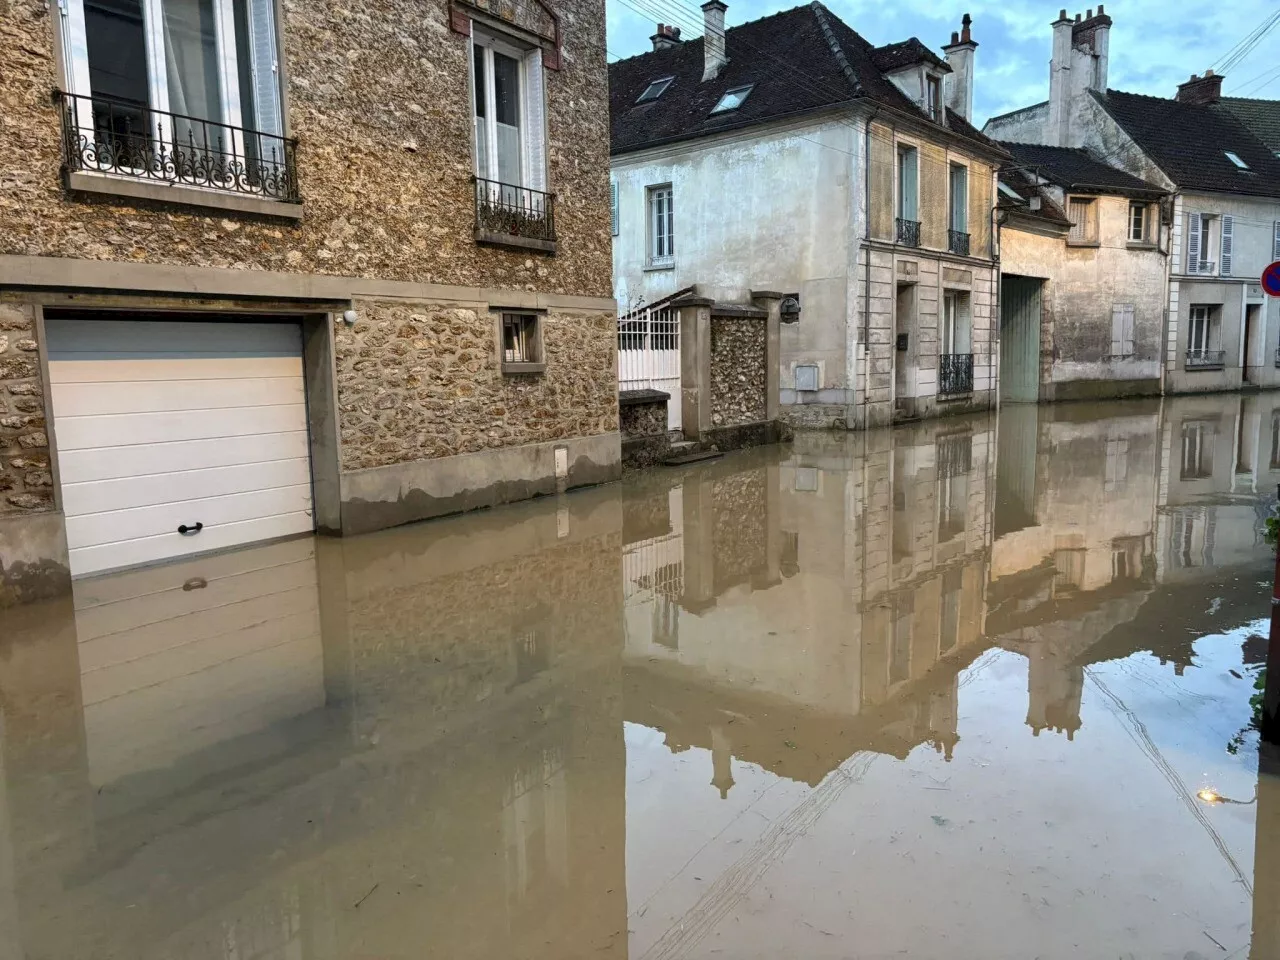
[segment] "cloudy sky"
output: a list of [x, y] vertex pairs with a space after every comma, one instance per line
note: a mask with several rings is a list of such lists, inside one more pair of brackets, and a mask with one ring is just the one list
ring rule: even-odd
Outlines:
[[[873, 44], [884, 44], [916, 36], [936, 51], [947, 41], [966, 10], [974, 17], [973, 36], [978, 42], [974, 111], [979, 124], [990, 116], [1047, 99], [1051, 24], [1062, 7], [1061, 0], [1034, 3], [1023, 0], [901, 0], [889, 3], [860, 0], [825, 0], [828, 7]], [[1177, 83], [1224, 60], [1239, 42], [1280, 13], [1273, 0], [1230, 0], [1192, 5], [1183, 0], [1102, 0], [1114, 22], [1110, 40], [1109, 86], [1116, 89], [1172, 97]], [[608, 0], [608, 48], [611, 60], [645, 52], [658, 20], [680, 26], [686, 38], [701, 33], [698, 0]], [[1224, 94], [1280, 98], [1280, 29], [1272, 28], [1244, 59], [1227, 71]], [[729, 27], [798, 5], [792, 0], [727, 0]], [[1086, 12], [1086, 6], [1068, 6], [1068, 16]]]

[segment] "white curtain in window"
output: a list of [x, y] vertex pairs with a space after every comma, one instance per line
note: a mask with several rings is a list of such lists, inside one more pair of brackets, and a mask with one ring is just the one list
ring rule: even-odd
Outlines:
[[493, 52], [493, 81], [496, 133], [496, 179], [506, 184], [523, 185], [523, 177], [521, 143], [521, 121], [520, 62], [502, 53]]
[[524, 60], [524, 113], [526, 134], [524, 138], [526, 169], [525, 186], [538, 191], [546, 191], [545, 109], [544, 70], [542, 63], [542, 49], [529, 51]]
[[[224, 114], [219, 81], [220, 69], [214, 5], [213, 0], [163, 0], [163, 20], [166, 78], [170, 111], [176, 114], [221, 123]], [[174, 136], [179, 147], [195, 145], [197, 149], [208, 147], [230, 151], [232, 144], [224, 142], [219, 148], [220, 129], [184, 120], [175, 120]]]

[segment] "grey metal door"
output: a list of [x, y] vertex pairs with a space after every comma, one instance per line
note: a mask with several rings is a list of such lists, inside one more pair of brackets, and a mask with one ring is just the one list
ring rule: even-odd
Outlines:
[[1007, 275], [1002, 278], [1001, 299], [1001, 352], [1000, 380], [1001, 400], [1007, 402], [1037, 402], [1039, 398], [1041, 309], [1043, 280], [1034, 278]]

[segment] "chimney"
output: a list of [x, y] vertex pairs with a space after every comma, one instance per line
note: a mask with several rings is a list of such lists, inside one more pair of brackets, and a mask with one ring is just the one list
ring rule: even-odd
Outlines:
[[[1085, 88], [1105, 93], [1108, 83], [1109, 49], [1109, 31], [1112, 24], [1111, 18], [1107, 16], [1103, 5], [1098, 6], [1096, 13], [1090, 8], [1084, 20], [1073, 26], [1072, 43], [1078, 64], [1083, 65]], [[1077, 78], [1078, 84], [1082, 78]]]
[[702, 78], [704, 82], [716, 78], [728, 61], [725, 52], [725, 13], [728, 6], [721, 0], [708, 0], [701, 6], [704, 16], [704, 73]]
[[1086, 99], [1089, 90], [1105, 92], [1108, 84], [1109, 30], [1113, 22], [1101, 4], [1096, 10], [1089, 8], [1085, 17], [1078, 13], [1070, 19], [1065, 8], [1060, 11], [1059, 18], [1052, 24], [1053, 42], [1050, 72], [1049, 121], [1044, 140], [1048, 145], [1074, 146], [1080, 138], [1078, 130], [1073, 136], [1073, 114], [1077, 104]]
[[966, 12], [962, 19], [962, 29], [958, 34], [953, 31], [951, 43], [943, 47], [946, 60], [952, 71], [944, 80], [944, 95], [946, 106], [966, 120], [970, 120], [972, 115], [974, 64], [975, 52], [978, 45], [971, 37], [971, 16]]
[[672, 48], [680, 42], [680, 28], [658, 22], [656, 32], [651, 38], [653, 51], [657, 51]]
[[1052, 49], [1050, 67], [1050, 83], [1048, 128], [1045, 133], [1045, 143], [1054, 146], [1067, 146], [1071, 93], [1072, 41], [1073, 21], [1068, 17], [1066, 9], [1062, 9], [1058, 19], [1052, 23]]
[[1189, 80], [1179, 85], [1175, 99], [1179, 102], [1201, 104], [1210, 104], [1218, 102], [1221, 98], [1221, 87], [1224, 76], [1215, 74], [1213, 70], [1209, 68], [1202, 77], [1192, 74]]

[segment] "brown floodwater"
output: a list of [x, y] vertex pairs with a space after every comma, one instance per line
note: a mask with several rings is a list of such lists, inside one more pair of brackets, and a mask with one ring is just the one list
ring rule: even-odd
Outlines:
[[1280, 780], [1261, 775], [1250, 701], [1264, 657], [1272, 563], [1260, 532], [1280, 479], [1280, 393], [1006, 410], [869, 434], [817, 435], [683, 469], [657, 468], [604, 488], [343, 541], [298, 540], [76, 583], [74, 598], [0, 615], [0, 960], [388, 960], [392, 958], [975, 958], [1280, 958]]

